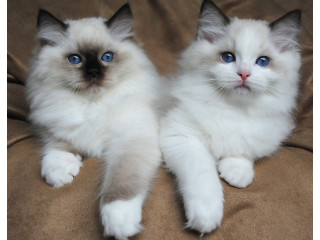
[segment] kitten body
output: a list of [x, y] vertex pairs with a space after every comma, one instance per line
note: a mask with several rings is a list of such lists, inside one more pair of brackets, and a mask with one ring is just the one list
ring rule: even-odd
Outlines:
[[[270, 155], [279, 148], [282, 141], [287, 137], [294, 126], [292, 115], [298, 91], [300, 56], [296, 46], [296, 37], [298, 29], [299, 12], [293, 12], [271, 24], [267, 22], [248, 19], [228, 18], [210, 1], [204, 0], [199, 18], [198, 37], [182, 54], [180, 62], [180, 72], [173, 83], [172, 94], [176, 99], [176, 104], [162, 120], [160, 138], [160, 144], [167, 167], [176, 175], [180, 191], [182, 195], [188, 221], [187, 226], [203, 233], [212, 231], [221, 224], [223, 213], [223, 191], [219, 180], [218, 173], [231, 185], [241, 188], [248, 186], [253, 181], [254, 173], [253, 164], [255, 160]], [[266, 56], [271, 62], [266, 66], [260, 66], [256, 63], [261, 56]], [[230, 62], [225, 62], [221, 55], [225, 53], [231, 54], [232, 58]]]
[[118, 239], [124, 239], [141, 231], [142, 206], [152, 179], [161, 160], [158, 144], [158, 115], [153, 109], [157, 99], [158, 75], [153, 65], [140, 48], [132, 40], [132, 22], [130, 7], [126, 4], [109, 20], [101, 18], [90, 18], [61, 22], [49, 13], [41, 10], [38, 19], [40, 46], [32, 59], [30, 75], [27, 82], [27, 98], [30, 104], [30, 119], [39, 132], [43, 142], [41, 174], [51, 186], [58, 187], [70, 183], [80, 170], [82, 157], [86, 156], [100, 158], [104, 163], [104, 177], [101, 189], [101, 215], [106, 235], [114, 236]]

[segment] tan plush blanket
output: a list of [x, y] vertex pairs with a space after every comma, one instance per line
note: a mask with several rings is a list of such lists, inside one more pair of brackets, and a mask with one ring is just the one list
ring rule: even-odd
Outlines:
[[[35, 41], [37, 12], [40, 7], [46, 9], [61, 19], [78, 18], [101, 15], [108, 18], [127, 0], [71, 0], [57, 1], [35, 0], [9, 0], [8, 5], [8, 82], [7, 86], [8, 106], [7, 146], [8, 150], [8, 198], [8, 240], [41, 240], [45, 239], [82, 240], [94, 240], [103, 239], [103, 231], [100, 221], [97, 196], [100, 183], [100, 163], [95, 159], [86, 159], [80, 173], [70, 185], [55, 189], [46, 184], [40, 175], [40, 166], [39, 145], [29, 129], [30, 125], [26, 119], [28, 109], [24, 97], [24, 86], [28, 70], [28, 64]], [[292, 135], [285, 143], [283, 148], [271, 157], [258, 162], [255, 167], [256, 174], [253, 184], [245, 189], [237, 189], [223, 183], [225, 196], [225, 210], [222, 226], [211, 234], [205, 236], [204, 239], [226, 240], [287, 239], [293, 240], [312, 239], [313, 194], [312, 190], [313, 146], [312, 138], [313, 134], [313, 45], [312, 0], [216, 0], [215, 3], [229, 16], [237, 16], [243, 18], [258, 18], [272, 21], [289, 11], [298, 8], [302, 9], [302, 20], [301, 49], [303, 64], [301, 70], [301, 94], [297, 111], [297, 126]], [[130, 3], [136, 23], [135, 27], [136, 37], [142, 43], [145, 50], [162, 74], [173, 73], [177, 70], [176, 61], [180, 51], [185, 48], [196, 35], [197, 21], [201, 0], [131, 0]], [[179, 240], [198, 239], [198, 235], [191, 231], [183, 230], [185, 219], [182, 203], [175, 191], [175, 182], [171, 175], [160, 169], [144, 208], [143, 223], [146, 230], [132, 239], [139, 240]]]

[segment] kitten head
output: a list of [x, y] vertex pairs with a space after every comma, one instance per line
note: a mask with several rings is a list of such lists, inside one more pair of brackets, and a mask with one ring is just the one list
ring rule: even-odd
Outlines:
[[140, 48], [132, 41], [133, 33], [133, 23], [131, 11], [129, 5], [125, 4], [108, 20], [101, 18], [88, 18], [77, 20], [68, 20], [64, 22], [61, 21], [45, 10], [40, 10], [38, 17], [38, 35], [40, 46], [32, 66], [33, 71], [36, 76], [31, 77], [39, 80], [46, 84], [79, 92], [90, 92], [108, 88], [122, 81], [139, 69], [137, 66], [142, 66], [147, 63], [146, 58]]
[[251, 96], [254, 94], [269, 94], [292, 85], [292, 81], [296, 85], [300, 63], [300, 57], [298, 51], [297, 36], [299, 31], [300, 19], [301, 14], [299, 10], [292, 11], [275, 21], [271, 23], [265, 21], [248, 19], [229, 18], [213, 3], [209, 0], [204, 0], [201, 9], [199, 19], [197, 40], [182, 54], [181, 67], [187, 71], [193, 71], [203, 75], [214, 89], [223, 94], [229, 94], [242, 97]]

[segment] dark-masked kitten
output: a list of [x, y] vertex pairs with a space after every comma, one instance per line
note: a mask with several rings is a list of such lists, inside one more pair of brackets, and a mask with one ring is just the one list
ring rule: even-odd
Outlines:
[[71, 182], [78, 173], [82, 165], [82, 156], [98, 157], [104, 161], [104, 178], [101, 190], [101, 214], [105, 235], [114, 236], [118, 239], [125, 239], [141, 231], [142, 206], [150, 184], [161, 159], [157, 141], [158, 126], [157, 115], [153, 109], [157, 96], [158, 75], [152, 63], [132, 39], [133, 35], [133, 25], [130, 7], [126, 4], [108, 20], [101, 18], [89, 18], [62, 22], [46, 11], [40, 9], [38, 19], [38, 31], [39, 45], [31, 62], [31, 71], [27, 83], [27, 97], [30, 104], [30, 119], [38, 131], [43, 143], [41, 174], [52, 187], [60, 187]]

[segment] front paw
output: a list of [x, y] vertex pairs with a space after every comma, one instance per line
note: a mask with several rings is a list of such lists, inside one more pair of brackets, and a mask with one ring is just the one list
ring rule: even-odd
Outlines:
[[186, 224], [186, 228], [194, 229], [203, 234], [208, 233], [214, 230], [221, 225], [221, 223], [223, 216], [223, 198], [219, 199], [191, 199], [185, 200], [185, 206], [186, 216], [188, 220]]
[[41, 176], [45, 178], [46, 182], [56, 188], [71, 183], [73, 179], [79, 172], [82, 165], [81, 159], [81, 155], [74, 155], [73, 153], [57, 150], [53, 150], [47, 153], [46, 153], [42, 160]]
[[108, 203], [104, 204], [101, 209], [101, 213], [102, 223], [104, 227], [104, 236], [114, 236], [118, 240], [126, 240], [130, 237], [140, 232], [143, 228], [140, 223], [142, 218], [142, 203], [140, 198], [137, 197], [130, 200], [118, 200]]
[[240, 158], [226, 158], [219, 161], [218, 165], [218, 169], [220, 173], [220, 177], [224, 179], [231, 185], [235, 187], [242, 188], [244, 188], [248, 186], [252, 181], [254, 177], [253, 161], [248, 159], [239, 157]]

